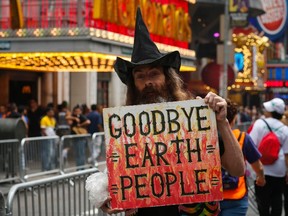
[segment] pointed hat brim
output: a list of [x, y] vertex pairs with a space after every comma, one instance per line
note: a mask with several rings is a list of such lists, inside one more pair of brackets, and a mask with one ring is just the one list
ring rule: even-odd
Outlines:
[[143, 20], [140, 8], [138, 6], [136, 17], [135, 30], [134, 39], [133, 50], [131, 58], [131, 62], [118, 57], [114, 65], [114, 69], [123, 83], [126, 84], [129, 77], [131, 77], [133, 69], [137, 66], [150, 65], [169, 67], [175, 68], [177, 72], [179, 72], [181, 61], [180, 55], [178, 51], [162, 54], [158, 49], [155, 43], [151, 39], [148, 29]]
[[165, 54], [157, 59], [146, 59], [142, 61], [138, 62], [131, 62], [123, 59], [119, 57], [118, 56], [114, 65], [114, 68], [120, 79], [124, 84], [128, 84], [127, 83], [129, 76], [132, 76], [132, 72], [135, 67], [140, 66], [151, 65], [167, 67], [171, 67], [175, 69], [177, 73], [179, 72], [181, 61], [180, 55], [178, 51], [176, 51]]

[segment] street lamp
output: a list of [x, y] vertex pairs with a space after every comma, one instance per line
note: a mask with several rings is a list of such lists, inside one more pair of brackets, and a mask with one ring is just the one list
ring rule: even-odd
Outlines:
[[223, 70], [220, 71], [219, 84], [219, 93], [223, 98], [227, 98], [227, 80], [228, 66], [229, 52], [228, 48], [229, 38], [228, 33], [229, 35], [229, 0], [225, 0], [225, 6], [224, 25], [224, 55], [223, 66]]

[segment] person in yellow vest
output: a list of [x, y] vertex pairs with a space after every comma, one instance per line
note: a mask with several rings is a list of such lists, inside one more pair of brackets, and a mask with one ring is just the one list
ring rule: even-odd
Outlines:
[[[248, 208], [248, 193], [245, 176], [238, 177], [230, 176], [223, 168], [222, 171], [223, 193], [223, 201], [220, 202], [221, 213], [218, 215], [223, 216], [230, 216], [234, 215], [241, 216], [241, 215], [245, 216], [247, 212]], [[235, 137], [237, 138], [242, 150], [245, 160], [249, 163], [256, 174], [256, 184], [259, 186], [264, 186], [266, 182], [265, 183], [265, 179], [262, 164], [260, 160], [261, 155], [252, 140], [248, 133], [242, 132], [238, 129], [234, 129], [233, 132]], [[237, 116], [238, 111], [237, 108], [237, 104], [226, 98], [227, 106], [227, 118], [229, 122], [231, 128], [234, 128], [235, 123]]]

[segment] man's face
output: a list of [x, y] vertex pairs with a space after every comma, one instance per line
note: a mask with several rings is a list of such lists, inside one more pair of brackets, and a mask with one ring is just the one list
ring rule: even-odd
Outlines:
[[138, 104], [143, 104], [154, 103], [158, 102], [167, 101], [168, 98], [167, 93], [168, 95], [167, 87], [165, 81], [165, 76], [163, 67], [159, 66], [160, 67], [143, 66], [139, 66], [134, 69], [132, 73], [133, 73], [133, 78], [137, 93], [137, 100], [136, 100]]
[[80, 115], [82, 112], [80, 108], [76, 108], [76, 110], [75, 108], [73, 114], [76, 116]]
[[54, 111], [52, 109], [48, 111], [47, 114], [48, 117], [54, 117]]
[[0, 113], [5, 113], [6, 111], [6, 110], [5, 106], [0, 105]]
[[30, 100], [30, 108], [33, 109], [37, 108], [38, 105], [36, 101], [34, 100]]

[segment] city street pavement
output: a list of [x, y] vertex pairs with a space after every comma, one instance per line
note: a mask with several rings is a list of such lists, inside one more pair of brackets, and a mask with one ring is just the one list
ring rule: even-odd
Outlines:
[[246, 216], [255, 216], [260, 215], [254, 211], [250, 208], [248, 208], [248, 212], [247, 212]]
[[[246, 215], [247, 216], [258, 216], [259, 214], [252, 210], [250, 206], [248, 209], [248, 211]], [[282, 215], [283, 216], [285, 216], [284, 210], [283, 208]]]
[[[249, 205], [248, 211], [246, 215], [247, 216], [258, 216], [259, 214], [256, 208], [255, 210], [251, 205], [250, 203]], [[284, 207], [282, 211], [282, 216], [285, 216]]]

